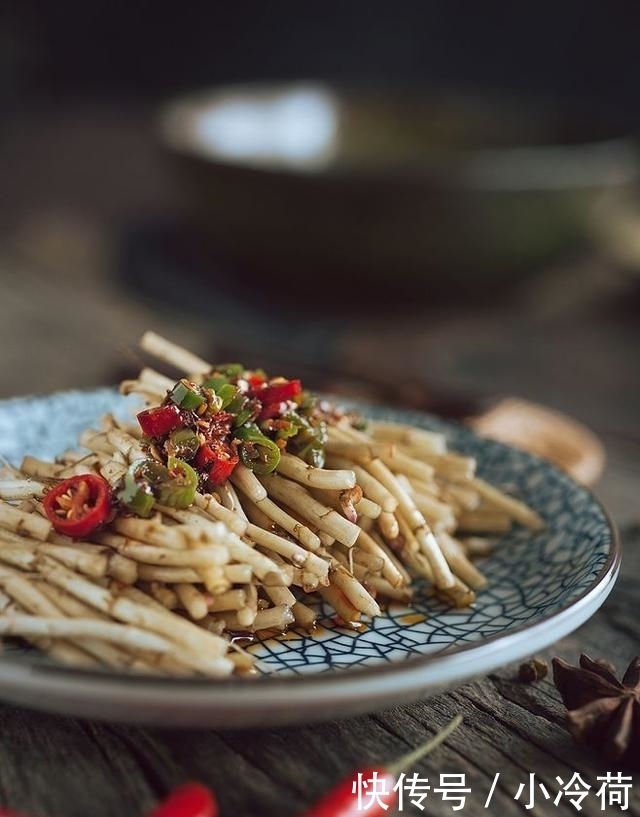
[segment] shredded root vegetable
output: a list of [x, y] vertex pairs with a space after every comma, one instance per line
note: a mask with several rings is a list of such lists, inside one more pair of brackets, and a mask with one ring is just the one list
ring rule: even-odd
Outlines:
[[[324, 467], [311, 464], [283, 445], [275, 471], [266, 474], [241, 461], [222, 484], [197, 491], [189, 507], [178, 508], [157, 503], [149, 519], [125, 511], [116, 501], [109, 522], [79, 540], [57, 533], [40, 500], [57, 480], [83, 473], [101, 474], [117, 497], [131, 463], [155, 453], [135, 423], [124, 423], [107, 414], [96, 429], [85, 429], [79, 440], [85, 452], [66, 451], [53, 463], [27, 455], [20, 469], [5, 467], [0, 475], [0, 637], [21, 636], [60, 661], [145, 673], [218, 677], [250, 670], [252, 658], [231, 642], [238, 631], [258, 637], [293, 627], [313, 631], [321, 601], [332, 608], [338, 624], [358, 629], [365, 619], [383, 614], [386, 603], [410, 604], [419, 579], [453, 606], [468, 606], [488, 580], [471, 560], [490, 551], [489, 535], [501, 534], [517, 523], [538, 531], [544, 523], [524, 502], [475, 477], [476, 460], [447, 450], [444, 435], [391, 422], [371, 421], [363, 431], [348, 412], [329, 413]], [[214, 368], [200, 357], [149, 331], [140, 342], [144, 351], [184, 373], [183, 384], [203, 384]], [[144, 368], [137, 379], [123, 382], [121, 392], [138, 394], [151, 407], [160, 407], [175, 382], [154, 369]], [[280, 397], [295, 393], [300, 384], [272, 379], [266, 392]]]

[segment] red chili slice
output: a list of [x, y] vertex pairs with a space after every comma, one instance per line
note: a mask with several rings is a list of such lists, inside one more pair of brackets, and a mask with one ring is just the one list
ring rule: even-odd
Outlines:
[[280, 383], [276, 383], [259, 388], [254, 391], [254, 395], [264, 404], [277, 403], [289, 400], [301, 393], [302, 389], [300, 379], [295, 379]]
[[198, 451], [195, 458], [195, 465], [198, 470], [208, 472], [208, 477], [209, 483], [213, 486], [217, 486], [223, 483], [230, 475], [239, 461], [239, 457], [232, 447], [224, 443], [215, 441], [203, 444]]
[[56, 531], [77, 538], [82, 538], [92, 532], [107, 520], [111, 510], [111, 489], [109, 483], [100, 475], [88, 473], [66, 479], [52, 486], [43, 497], [43, 506], [47, 517], [52, 523]]
[[144, 434], [151, 437], [162, 437], [182, 424], [183, 420], [181, 412], [178, 406], [174, 404], [167, 404], [169, 405], [150, 408], [142, 411], [137, 414], [137, 419]]

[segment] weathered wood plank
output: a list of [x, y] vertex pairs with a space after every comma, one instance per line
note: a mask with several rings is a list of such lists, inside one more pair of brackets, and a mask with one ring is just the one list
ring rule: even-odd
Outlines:
[[124, 744], [110, 741], [105, 729], [89, 727], [79, 721], [7, 707], [0, 709], [0, 802], [38, 817], [67, 817], [93, 814], [102, 817], [121, 817], [139, 812], [140, 804], [151, 804], [153, 795], [145, 775], [140, 772], [137, 761]]

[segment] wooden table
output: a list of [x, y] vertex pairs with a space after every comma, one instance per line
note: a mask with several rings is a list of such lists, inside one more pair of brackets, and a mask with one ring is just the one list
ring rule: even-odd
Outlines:
[[[398, 314], [383, 322], [369, 318], [331, 323], [331, 327], [291, 324], [285, 349], [269, 324], [252, 324], [252, 334], [232, 333], [244, 306], [233, 293], [224, 295], [222, 306], [209, 305], [216, 327], [212, 338], [211, 316], [186, 299], [163, 300], [162, 285], [150, 288], [122, 278], [122, 256], [113, 251], [130, 243], [133, 206], [155, 217], [159, 199], [174, 204], [159, 166], [150, 161], [141, 118], [100, 114], [98, 121], [57, 112], [47, 120], [54, 139], [56, 165], [37, 140], [43, 118], [27, 117], [13, 123], [0, 161], [7, 199], [16, 202], [2, 217], [0, 327], [0, 389], [2, 396], [111, 383], [137, 364], [130, 356], [143, 329], [171, 327], [172, 336], [205, 355], [222, 350], [257, 356], [259, 351], [290, 368], [297, 362], [286, 350], [296, 346], [300, 359], [317, 353], [325, 369], [362, 373], [376, 360], [376, 368], [460, 393], [511, 393], [548, 403], [580, 417], [602, 434], [610, 457], [599, 491], [620, 525], [624, 549], [622, 574], [609, 600], [587, 624], [546, 652], [576, 663], [581, 651], [612, 661], [621, 671], [640, 650], [640, 548], [637, 348], [640, 333], [627, 296], [635, 287], [612, 274], [603, 277], [601, 259], [586, 257], [525, 283], [506, 301], [482, 308], [467, 304], [441, 309], [427, 304], [410, 316]], [[471, 790], [461, 814], [523, 814], [531, 774], [553, 794], [548, 802], [537, 788], [535, 814], [573, 814], [574, 806], [564, 799], [554, 806], [558, 775], [566, 784], [576, 771], [592, 788], [581, 814], [602, 814], [597, 777], [613, 770], [591, 749], [574, 745], [564, 726], [562, 703], [550, 679], [527, 685], [517, 680], [517, 666], [506, 666], [493, 675], [431, 699], [365, 716], [298, 728], [249, 732], [168, 730], [67, 719], [4, 705], [0, 707], [0, 802], [38, 817], [137, 817], [182, 780], [195, 778], [210, 784], [218, 793], [223, 817], [292, 817], [355, 767], [394, 758], [432, 734], [459, 711], [465, 723], [437, 752], [416, 768], [435, 787], [442, 772], [464, 774]], [[425, 813], [448, 815], [453, 804], [430, 792]], [[627, 814], [640, 815], [640, 781], [635, 777]], [[126, 168], [138, 167], [141, 156], [146, 164], [137, 188]], [[128, 183], [113, 181], [118, 156]], [[484, 805], [496, 773], [500, 775], [488, 809]], [[519, 801], [514, 798], [521, 782], [526, 788]], [[136, 270], [150, 261], [137, 255]], [[406, 813], [423, 813], [407, 805]]]

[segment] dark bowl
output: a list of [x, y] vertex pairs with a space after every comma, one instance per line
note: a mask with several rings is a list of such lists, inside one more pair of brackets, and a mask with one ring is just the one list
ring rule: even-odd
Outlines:
[[629, 187], [638, 179], [639, 162], [634, 135], [625, 123], [557, 108], [478, 93], [338, 88], [318, 83], [256, 84], [216, 88], [173, 101], [161, 110], [160, 133], [164, 145], [179, 163], [193, 203], [193, 215], [215, 258], [248, 275], [291, 281], [317, 276], [349, 286], [392, 287], [409, 291], [503, 284], [584, 242], [592, 204], [606, 191]]

